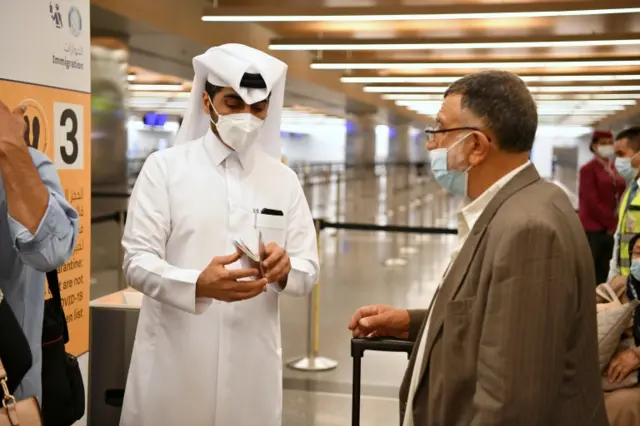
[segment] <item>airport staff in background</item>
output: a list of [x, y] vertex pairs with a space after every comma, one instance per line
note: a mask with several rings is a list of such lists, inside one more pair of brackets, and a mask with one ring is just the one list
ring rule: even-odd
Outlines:
[[44, 154], [26, 146], [24, 138], [25, 131], [24, 110], [20, 106], [12, 112], [0, 99], [0, 289], [19, 322], [27, 338], [32, 353], [33, 363], [14, 396], [18, 399], [34, 396], [41, 401], [41, 376], [42, 358], [41, 347], [45, 286], [45, 273], [53, 270], [62, 265], [72, 256], [77, 238], [79, 217], [76, 212], [66, 200], [54, 165]]
[[554, 184], [541, 179], [529, 158], [537, 128], [536, 105], [527, 87], [516, 75], [502, 71], [486, 71], [464, 77], [449, 87], [427, 144], [433, 175], [452, 195], [465, 196], [469, 199], [458, 215], [460, 244], [447, 268], [430, 308], [410, 311], [381, 305], [366, 306], [357, 310], [349, 325], [355, 336], [386, 335], [409, 338], [416, 343], [400, 393], [403, 426], [551, 426], [607, 426], [598, 362], [593, 264], [584, 232], [566, 194]]
[[[189, 107], [175, 147], [154, 153], [145, 162], [132, 194], [123, 240], [125, 253], [124, 268], [129, 284], [145, 294], [142, 306], [126, 388], [121, 426], [174, 426], [178, 425], [239, 426], [280, 426], [282, 414], [282, 356], [278, 299], [283, 294], [302, 296], [311, 291], [317, 279], [319, 268], [314, 224], [305, 196], [295, 173], [281, 163], [280, 130], [287, 65], [265, 53], [243, 45], [229, 44], [210, 49], [194, 59], [195, 78]], [[262, 233], [266, 245], [265, 278], [260, 278], [258, 269], [248, 269], [241, 264], [233, 240], [240, 237], [257, 252], [257, 229]]]
[[615, 147], [615, 166], [619, 174], [624, 178], [628, 185], [628, 189], [623, 197], [619, 207], [618, 222], [614, 239], [614, 246], [609, 269], [608, 282], [618, 275], [628, 277], [630, 273], [629, 241], [640, 232], [640, 196], [638, 180], [638, 171], [640, 167], [640, 127], [633, 127], [619, 133], [616, 138]]
[[593, 258], [597, 285], [606, 282], [609, 270], [609, 261], [614, 245], [614, 237], [617, 221], [617, 207], [626, 186], [626, 182], [618, 173], [614, 165], [614, 157], [615, 153], [612, 134], [608, 131], [596, 131], [593, 136], [590, 147], [591, 151], [595, 154], [593, 159], [581, 168], [579, 174], [579, 216], [587, 235]]

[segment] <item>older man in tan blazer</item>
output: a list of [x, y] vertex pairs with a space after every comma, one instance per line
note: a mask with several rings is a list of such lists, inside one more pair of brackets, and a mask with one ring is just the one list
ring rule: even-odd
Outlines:
[[454, 254], [429, 309], [412, 311], [380, 305], [366, 306], [357, 310], [349, 325], [355, 336], [384, 335], [409, 338], [416, 343], [400, 392], [401, 425], [410, 426], [607, 426], [598, 362], [593, 264], [585, 234], [565, 192], [542, 179], [528, 160], [537, 128], [536, 105], [524, 83], [515, 75], [500, 71], [487, 71], [468, 76], [454, 83], [448, 90], [437, 118], [438, 128], [427, 130], [432, 174], [451, 194], [468, 197], [458, 216], [460, 245]]

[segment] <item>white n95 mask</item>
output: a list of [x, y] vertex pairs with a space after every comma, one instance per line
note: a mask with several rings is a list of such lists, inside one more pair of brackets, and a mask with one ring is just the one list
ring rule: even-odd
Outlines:
[[219, 114], [215, 109], [211, 101], [212, 110], [217, 114], [218, 119], [215, 123], [211, 117], [210, 121], [215, 125], [221, 139], [226, 144], [238, 153], [244, 153], [256, 139], [259, 132], [264, 124], [264, 120], [262, 120], [249, 113], [243, 113], [223, 115]]

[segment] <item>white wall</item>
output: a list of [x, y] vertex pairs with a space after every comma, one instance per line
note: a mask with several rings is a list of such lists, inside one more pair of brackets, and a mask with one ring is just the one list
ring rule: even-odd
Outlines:
[[553, 151], [554, 147], [571, 147], [578, 146], [579, 155], [578, 164], [580, 165], [581, 150], [585, 144], [581, 143], [585, 135], [592, 134], [592, 128], [583, 126], [549, 126], [541, 125], [538, 129], [534, 143], [531, 159], [533, 163], [542, 177], [548, 178], [552, 178], [552, 173]]
[[[295, 124], [283, 122], [281, 129], [285, 134], [282, 138], [283, 146], [283, 152], [289, 164], [301, 162], [336, 162], [341, 163], [345, 161], [346, 127], [344, 123], [339, 122], [321, 125]], [[287, 135], [292, 133], [299, 136], [293, 137]]]
[[[306, 123], [298, 125], [284, 121], [281, 128], [283, 134], [282, 138], [284, 154], [288, 163], [307, 162], [330, 162], [341, 163], [345, 161], [346, 137], [346, 127], [345, 123], [335, 122], [323, 125]], [[389, 127], [385, 125], [377, 125], [375, 129], [375, 161], [380, 162], [386, 161], [388, 157], [390, 140], [389, 135]], [[413, 162], [424, 158], [424, 139], [420, 130], [413, 128], [411, 130], [410, 157]]]
[[375, 129], [375, 162], [383, 162], [387, 160], [389, 153], [390, 133], [389, 127], [385, 125], [377, 125]]
[[[341, 163], [345, 161], [346, 130], [345, 122], [335, 121], [324, 124], [293, 123], [284, 121], [282, 125], [282, 133], [283, 151], [288, 163], [305, 162], [330, 162]], [[587, 141], [593, 128], [581, 126], [557, 126], [541, 125], [538, 129], [532, 152], [532, 161], [543, 178], [552, 176], [553, 147], [561, 147], [578, 146], [578, 167], [591, 159], [592, 154], [589, 150]], [[129, 142], [129, 156], [134, 158], [148, 155], [152, 150], [171, 145], [178, 129], [176, 122], [168, 122], [164, 129], [149, 129], [137, 118], [133, 118], [128, 122]], [[376, 161], [386, 161], [389, 151], [389, 128], [385, 125], [377, 125], [375, 133], [375, 155]], [[419, 129], [411, 128], [410, 161], [418, 161], [424, 158], [424, 140]]]
[[411, 127], [409, 132], [410, 134], [409, 159], [412, 162], [426, 161], [426, 137], [423, 130], [413, 127]]
[[585, 164], [593, 159], [594, 153], [590, 149], [590, 145], [592, 137], [592, 131], [591, 133], [586, 134], [579, 140], [577, 145], [578, 149], [578, 169], [582, 167]]
[[128, 139], [127, 158], [145, 158], [153, 151], [162, 149], [173, 145], [179, 126], [177, 121], [168, 121], [164, 127], [151, 127], [145, 126], [141, 119], [137, 117], [131, 117], [127, 124]]

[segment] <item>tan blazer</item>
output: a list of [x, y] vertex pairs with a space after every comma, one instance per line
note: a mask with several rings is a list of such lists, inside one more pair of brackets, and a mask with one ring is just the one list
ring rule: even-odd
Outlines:
[[[401, 418], [405, 410], [409, 385], [414, 368], [421, 368], [421, 376], [413, 404], [414, 425], [423, 426], [607, 426], [599, 369], [596, 325], [594, 265], [584, 230], [565, 193], [555, 185], [542, 180], [532, 165], [519, 172], [491, 201], [473, 228], [444, 281], [433, 308], [423, 366], [415, 367], [417, 346], [413, 353], [400, 391]], [[427, 310], [411, 311], [411, 338], [419, 342], [424, 330]]]

